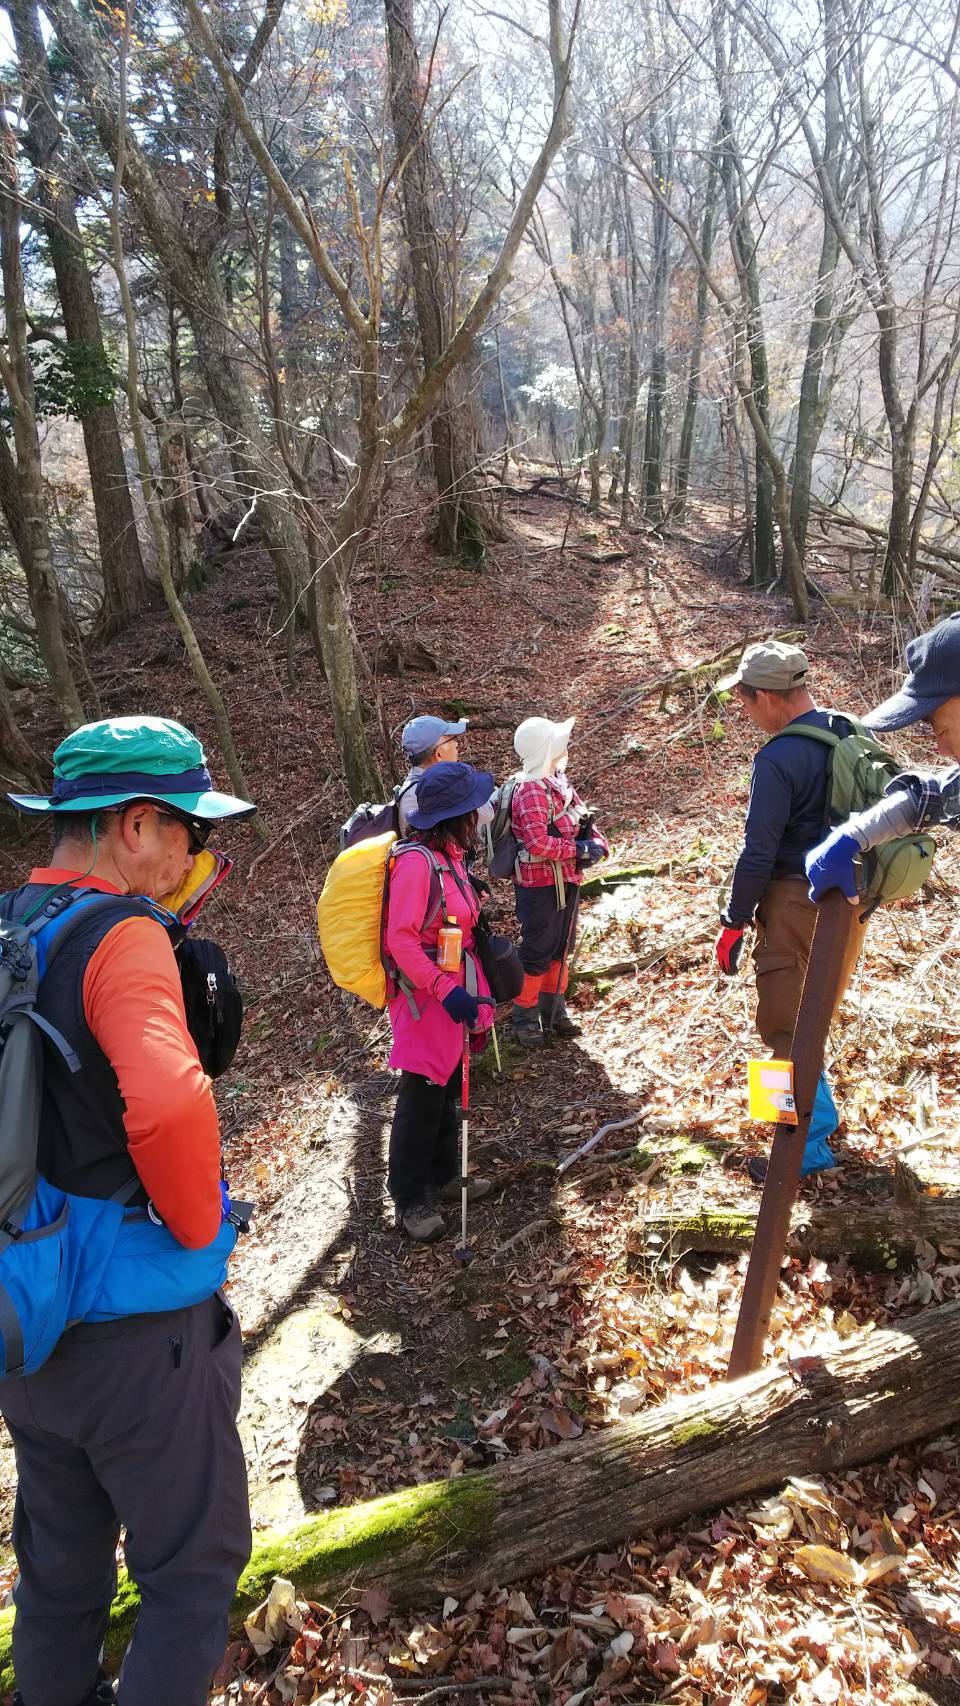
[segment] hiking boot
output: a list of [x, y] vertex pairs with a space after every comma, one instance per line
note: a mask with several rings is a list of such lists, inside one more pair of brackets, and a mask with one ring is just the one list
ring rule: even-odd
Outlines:
[[[582, 1028], [572, 1020], [567, 1009], [564, 995], [557, 998], [551, 993], [540, 994], [538, 1002], [539, 1013], [543, 1031], [546, 1036], [553, 1035], [561, 1039], [571, 1039], [580, 1036]], [[556, 998], [556, 1010], [551, 1024], [551, 1016]]]
[[[762, 1186], [765, 1182], [769, 1165], [769, 1157], [751, 1157], [747, 1163], [747, 1172], [754, 1183]], [[837, 1166], [836, 1158], [830, 1160], [820, 1159], [815, 1160], [813, 1164], [804, 1165], [801, 1171], [801, 1179], [813, 1177], [819, 1172], [828, 1170]], [[827, 1150], [828, 1155], [833, 1153]]]
[[[467, 1193], [468, 1202], [483, 1200], [493, 1194], [497, 1187], [494, 1181], [478, 1177], [473, 1177], [468, 1180]], [[437, 1196], [441, 1202], [450, 1203], [461, 1201], [461, 1181], [459, 1176], [455, 1176], [438, 1189]]]
[[396, 1225], [412, 1240], [420, 1242], [433, 1242], [443, 1237], [446, 1231], [446, 1224], [443, 1218], [429, 1203], [421, 1201], [403, 1208], [396, 1206]]
[[542, 1047], [544, 1041], [538, 1008], [519, 1007], [515, 1004], [512, 1011], [509, 1026], [511, 1038], [524, 1047]]

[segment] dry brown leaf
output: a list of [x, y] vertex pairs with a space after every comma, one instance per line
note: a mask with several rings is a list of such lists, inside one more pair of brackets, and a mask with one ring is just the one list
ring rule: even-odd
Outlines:
[[583, 1432], [583, 1422], [581, 1418], [562, 1408], [556, 1407], [542, 1411], [540, 1417], [541, 1424], [545, 1430], [564, 1440], [577, 1439]]
[[807, 1545], [799, 1548], [793, 1557], [793, 1561], [813, 1581], [825, 1582], [841, 1588], [850, 1588], [858, 1585], [861, 1578], [858, 1566], [850, 1557], [824, 1545]]
[[383, 1588], [376, 1585], [372, 1585], [363, 1590], [359, 1597], [358, 1605], [370, 1618], [374, 1625], [378, 1626], [386, 1621], [391, 1608], [391, 1597]]

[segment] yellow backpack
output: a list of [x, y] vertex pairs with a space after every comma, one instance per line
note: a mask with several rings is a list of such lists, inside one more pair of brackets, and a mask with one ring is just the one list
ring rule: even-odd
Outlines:
[[384, 953], [383, 942], [391, 875], [398, 857], [415, 851], [430, 861], [431, 885], [424, 925], [431, 922], [443, 906], [439, 859], [426, 847], [416, 842], [398, 841], [393, 831], [345, 847], [331, 865], [317, 907], [319, 941], [327, 967], [336, 985], [381, 1010], [397, 986], [405, 984], [397, 968]]

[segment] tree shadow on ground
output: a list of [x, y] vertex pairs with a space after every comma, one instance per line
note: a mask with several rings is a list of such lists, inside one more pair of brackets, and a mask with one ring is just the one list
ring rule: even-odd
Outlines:
[[[639, 1102], [613, 1085], [602, 1063], [575, 1042], [554, 1043], [534, 1055], [502, 1038], [503, 1074], [496, 1074], [492, 1047], [472, 1065], [469, 1168], [503, 1185], [495, 1197], [470, 1206], [468, 1236], [473, 1259], [464, 1267], [454, 1253], [460, 1242], [459, 1206], [447, 1212], [448, 1234], [434, 1246], [414, 1246], [389, 1224], [383, 1211], [383, 1159], [392, 1100], [368, 1098], [368, 1117], [357, 1153], [364, 1186], [350, 1301], [353, 1323], [371, 1346], [317, 1396], [303, 1421], [296, 1470], [300, 1493], [307, 1509], [362, 1498], [402, 1485], [497, 1460], [506, 1450], [489, 1418], [518, 1408], [534, 1394], [547, 1403], [557, 1374], [554, 1323], [544, 1313], [557, 1307], [549, 1276], [564, 1273], [563, 1307], [574, 1322], [579, 1308], [580, 1274], [562, 1267], [571, 1195], [556, 1168], [573, 1120], [597, 1126], [635, 1112]], [[568, 1357], [577, 1358], [575, 1326], [567, 1344]], [[563, 1409], [572, 1430], [580, 1427], [575, 1414]]]

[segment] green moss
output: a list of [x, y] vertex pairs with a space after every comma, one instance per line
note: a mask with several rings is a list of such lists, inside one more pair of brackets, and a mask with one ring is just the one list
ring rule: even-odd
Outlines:
[[714, 1152], [682, 1132], [668, 1137], [655, 1147], [648, 1145], [638, 1145], [628, 1159], [629, 1166], [643, 1171], [656, 1161], [660, 1162], [666, 1171], [674, 1175], [689, 1175], [698, 1174], [717, 1159]]
[[699, 1419], [694, 1421], [678, 1423], [673, 1430], [673, 1442], [679, 1446], [686, 1445], [694, 1441], [712, 1437], [717, 1431], [716, 1424], [704, 1419]]
[[[286, 1532], [266, 1535], [257, 1540], [250, 1561], [241, 1577], [231, 1611], [231, 1624], [236, 1628], [267, 1595], [276, 1575], [291, 1579], [304, 1598], [330, 1597], [376, 1572], [378, 1567], [395, 1555], [402, 1574], [402, 1554], [408, 1553], [411, 1578], [422, 1580], [426, 1565], [450, 1547], [468, 1551], [479, 1549], [489, 1534], [495, 1497], [487, 1475], [473, 1474], [403, 1490], [366, 1503], [321, 1514]], [[106, 1647], [107, 1663], [115, 1668], [129, 1640], [139, 1604], [136, 1588], [123, 1572], [111, 1612]], [[0, 1613], [0, 1689], [9, 1691], [14, 1685], [11, 1661], [12, 1609]]]
[[408, 1489], [362, 1504], [324, 1513], [285, 1533], [260, 1539], [238, 1586], [233, 1614], [243, 1616], [266, 1596], [275, 1575], [288, 1577], [309, 1594], [361, 1578], [391, 1556], [414, 1549], [416, 1556], [413, 1567], [421, 1572], [425, 1558], [451, 1545], [477, 1545], [489, 1531], [494, 1495], [485, 1476], [475, 1474]]

